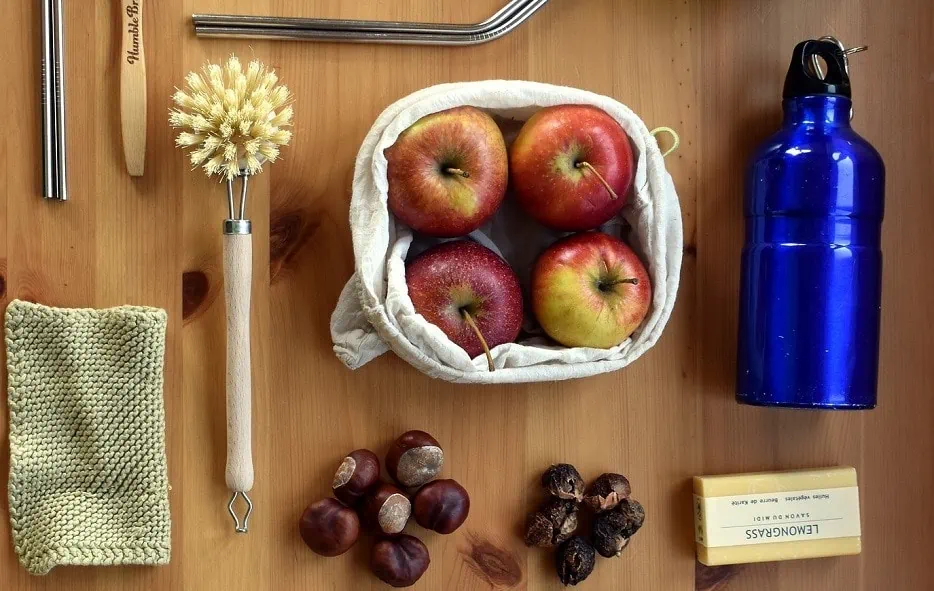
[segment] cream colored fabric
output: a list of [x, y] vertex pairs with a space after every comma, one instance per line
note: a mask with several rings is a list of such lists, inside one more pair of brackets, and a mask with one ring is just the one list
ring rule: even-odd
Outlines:
[[10, 450], [9, 503], [14, 546], [23, 566], [33, 574], [44, 574], [58, 565], [166, 564], [170, 555], [170, 523], [165, 446], [164, 410], [162, 393], [166, 313], [160, 309], [127, 307], [104, 310], [60, 309], [15, 300], [7, 307], [5, 324], [10, 422]]
[[[438, 85], [418, 91], [389, 106], [377, 119], [363, 143], [357, 157], [349, 216], [355, 256], [355, 272], [344, 288], [330, 322], [335, 354], [351, 369], [357, 369], [390, 349], [421, 371], [433, 377], [464, 383], [515, 383], [572, 379], [618, 370], [635, 361], [658, 341], [672, 312], [679, 285], [683, 246], [682, 218], [676, 190], [657, 142], [647, 126], [631, 109], [611, 98], [576, 89], [523, 81], [487, 81]], [[416, 313], [405, 283], [405, 259], [431, 244], [394, 219], [387, 207], [388, 182], [385, 150], [395, 142], [401, 132], [423, 116], [460, 105], [475, 105], [497, 116], [522, 122], [539, 108], [563, 104], [589, 104], [601, 108], [617, 120], [629, 135], [637, 159], [633, 195], [619, 216], [600, 229], [619, 236], [629, 226], [629, 242], [645, 263], [652, 281], [653, 294], [649, 312], [639, 329], [626, 341], [610, 349], [556, 347], [541, 334], [495, 347], [492, 351], [496, 371], [488, 372], [486, 359], [482, 355], [472, 359], [435, 326]], [[561, 234], [545, 231], [514, 208], [508, 198], [491, 221], [469, 236], [496, 251], [510, 263], [525, 287], [533, 259]]]

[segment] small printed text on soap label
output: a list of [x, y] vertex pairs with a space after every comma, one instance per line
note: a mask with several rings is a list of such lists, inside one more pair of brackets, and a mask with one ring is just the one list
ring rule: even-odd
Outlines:
[[703, 516], [704, 526], [696, 532], [697, 541], [709, 547], [715, 547], [789, 541], [801, 539], [823, 539], [860, 536], [858, 488], [845, 488], [744, 495], [695, 499], [696, 511]]

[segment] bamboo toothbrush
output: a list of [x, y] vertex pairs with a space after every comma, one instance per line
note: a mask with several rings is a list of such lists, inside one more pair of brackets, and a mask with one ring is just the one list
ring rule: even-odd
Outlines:
[[[251, 62], [245, 72], [236, 57], [231, 57], [224, 66], [208, 63], [200, 73], [192, 72], [186, 78], [186, 89], [176, 91], [173, 97], [176, 107], [170, 113], [170, 125], [182, 131], [175, 141], [179, 148], [191, 150], [190, 159], [193, 166], [200, 167], [210, 177], [216, 176], [226, 181], [228, 217], [223, 222], [225, 291], [227, 324], [227, 454], [226, 483], [232, 494], [227, 506], [237, 532], [246, 533], [253, 506], [248, 494], [254, 484], [251, 445], [251, 380], [249, 327], [252, 268], [251, 221], [245, 218], [248, 178], [262, 171], [263, 163], [277, 160], [280, 149], [291, 141], [292, 98], [286, 86], [277, 86], [278, 76], [258, 61]], [[247, 509], [241, 521], [234, 508], [237, 497], [242, 497]], [[238, 177], [242, 182], [239, 200], [239, 212], [235, 211], [234, 182]]]
[[122, 140], [127, 171], [132, 176], [142, 176], [144, 172], [146, 147], [147, 125], [146, 66], [143, 41], [143, 0], [121, 0], [123, 29], [121, 55], [121, 74], [120, 93]]

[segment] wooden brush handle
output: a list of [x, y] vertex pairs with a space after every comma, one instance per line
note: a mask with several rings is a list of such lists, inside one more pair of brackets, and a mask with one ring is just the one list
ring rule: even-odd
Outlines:
[[146, 69], [143, 39], [143, 0], [120, 0], [122, 17], [121, 72], [120, 95], [122, 136], [125, 160], [128, 173], [132, 176], [142, 176], [144, 172], [147, 128], [146, 123], [147, 104], [146, 89]]
[[226, 378], [227, 406], [227, 452], [226, 483], [231, 491], [247, 492], [252, 488], [254, 476], [251, 447], [251, 391], [250, 328], [250, 313], [252, 266], [252, 235], [228, 235], [224, 234], [224, 273], [227, 327], [227, 355]]

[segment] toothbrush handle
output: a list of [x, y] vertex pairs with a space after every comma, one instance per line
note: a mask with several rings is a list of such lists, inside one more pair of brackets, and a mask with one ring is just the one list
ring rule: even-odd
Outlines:
[[254, 476], [251, 446], [251, 397], [250, 310], [252, 271], [252, 238], [250, 234], [224, 234], [224, 273], [227, 328], [226, 396], [227, 400], [227, 451], [226, 482], [229, 489], [235, 492], [247, 492], [252, 488]]
[[122, 21], [123, 22], [120, 66], [120, 95], [122, 140], [127, 171], [132, 176], [143, 176], [145, 161], [147, 126], [146, 66], [143, 39], [143, 0], [121, 0]]

